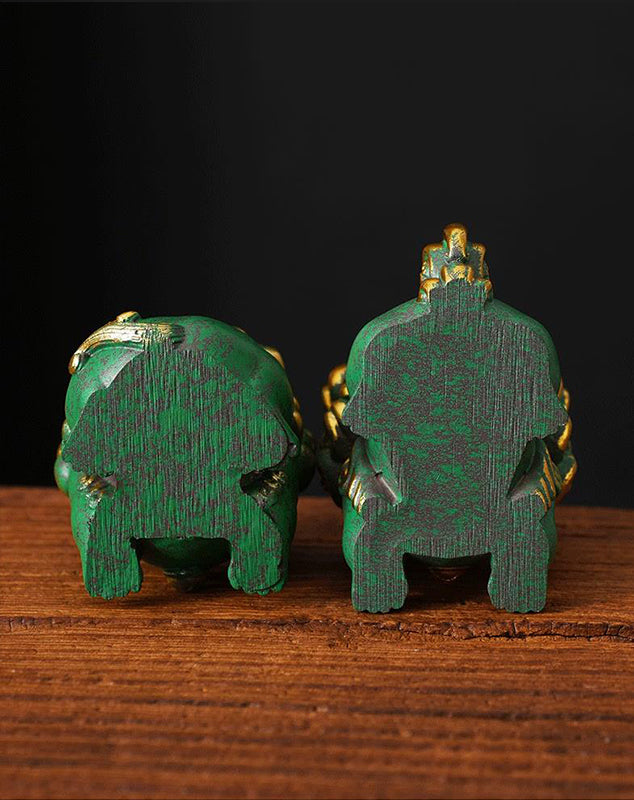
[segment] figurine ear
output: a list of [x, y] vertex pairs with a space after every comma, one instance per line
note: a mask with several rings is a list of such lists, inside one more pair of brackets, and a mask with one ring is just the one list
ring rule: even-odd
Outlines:
[[291, 428], [262, 403], [257, 414], [246, 414], [244, 420], [244, 431], [238, 442], [238, 456], [240, 471], [245, 472], [267, 469], [278, 464], [284, 459], [290, 448], [298, 449], [298, 440]]

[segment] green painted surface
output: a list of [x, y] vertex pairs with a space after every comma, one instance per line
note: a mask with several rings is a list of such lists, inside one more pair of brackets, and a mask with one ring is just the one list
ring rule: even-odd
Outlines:
[[[546, 602], [547, 568], [555, 548], [554, 500], [574, 459], [569, 447], [562, 453], [555, 444], [569, 417], [559, 393], [560, 377], [557, 356], [549, 334], [539, 323], [491, 297], [484, 264], [480, 278], [469, 282], [462, 276], [439, 282], [427, 295], [407, 302], [365, 325], [353, 344], [345, 375], [349, 396], [341, 417], [342, 426], [356, 436], [346, 475], [340, 480], [344, 514], [343, 550], [352, 572], [352, 600], [358, 610], [385, 611], [403, 606], [408, 588], [403, 566], [404, 554], [411, 554], [434, 566], [459, 566], [487, 553], [491, 556], [490, 598], [496, 606], [515, 611], [540, 610]], [[450, 271], [476, 261], [470, 245], [464, 255], [449, 252], [447, 245], [433, 253], [432, 276], [438, 276], [443, 265]]]
[[[228, 575], [233, 588], [262, 594], [281, 589], [286, 579], [289, 549], [296, 523], [296, 502], [300, 486], [311, 478], [313, 457], [309, 434], [303, 434], [293, 416], [293, 394], [284, 370], [277, 361], [250, 337], [228, 325], [203, 317], [137, 319], [129, 324], [143, 329], [144, 341], [132, 345], [106, 341], [91, 351], [69, 383], [62, 449], [55, 468], [58, 485], [70, 495], [73, 531], [82, 559], [85, 585], [92, 595], [108, 598], [139, 590], [142, 578], [140, 558], [158, 565], [186, 586], [194, 584], [214, 565], [229, 559]], [[151, 331], [164, 322], [179, 334], [166, 338]]]

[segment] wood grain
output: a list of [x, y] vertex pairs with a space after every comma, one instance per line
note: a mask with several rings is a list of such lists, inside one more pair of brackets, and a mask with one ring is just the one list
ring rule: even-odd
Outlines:
[[1, 489], [0, 726], [0, 797], [8, 798], [188, 798], [216, 797], [361, 798], [511, 797], [537, 798], [634, 797], [634, 511], [564, 507], [558, 509], [560, 549], [551, 571], [548, 606], [542, 614], [514, 615], [493, 609], [486, 594], [486, 573], [479, 572], [450, 587], [435, 583], [425, 570], [410, 564], [411, 591], [403, 611], [386, 615], [359, 614], [350, 606], [350, 575], [340, 551], [341, 512], [324, 498], [303, 498], [288, 584], [280, 594], [258, 597], [232, 591], [223, 572], [205, 595], [178, 594], [159, 571], [149, 568], [140, 594], [108, 602], [87, 596], [81, 581], [79, 559], [70, 534], [67, 499], [50, 489]]

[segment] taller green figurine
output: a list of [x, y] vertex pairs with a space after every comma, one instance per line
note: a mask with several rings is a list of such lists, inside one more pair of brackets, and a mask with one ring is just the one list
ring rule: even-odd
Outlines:
[[540, 611], [546, 603], [548, 565], [556, 546], [554, 503], [569, 489], [577, 466], [570, 445], [569, 399], [562, 382], [556, 352], [548, 332], [534, 320], [494, 298], [482, 245], [468, 242], [465, 227], [456, 224], [447, 226], [443, 243], [424, 247], [418, 296], [368, 323], [354, 341], [347, 364], [334, 370], [323, 392], [327, 432], [318, 456], [320, 471], [332, 493], [337, 474], [344, 512], [343, 550], [352, 572], [352, 601], [357, 609], [383, 613], [403, 606], [408, 590], [403, 564], [405, 553], [421, 558], [441, 577], [452, 578], [478, 557], [491, 554], [489, 594], [495, 606], [517, 612]]
[[299, 410], [278, 352], [261, 346], [239, 329], [205, 317], [162, 317], [143, 319], [129, 311], [92, 334], [72, 357], [63, 436], [55, 467], [58, 486], [70, 496], [73, 533], [81, 555], [85, 585], [91, 595], [109, 598], [140, 590], [142, 578], [140, 559], [159, 565], [186, 589], [202, 584], [211, 566], [229, 559], [229, 580], [234, 588], [262, 594], [281, 589], [286, 579], [289, 549], [295, 528], [297, 494], [312, 477], [313, 457], [310, 434], [304, 431]]

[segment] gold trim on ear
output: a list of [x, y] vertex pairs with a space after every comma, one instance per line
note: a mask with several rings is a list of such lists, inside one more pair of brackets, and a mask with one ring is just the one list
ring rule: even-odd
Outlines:
[[182, 340], [182, 329], [180, 325], [169, 322], [147, 322], [142, 320], [138, 312], [128, 311], [118, 315], [115, 320], [103, 326], [89, 336], [80, 346], [71, 357], [68, 367], [68, 372], [72, 375], [80, 369], [92, 350], [104, 344], [145, 345], [151, 338]]

